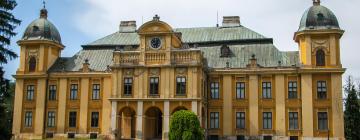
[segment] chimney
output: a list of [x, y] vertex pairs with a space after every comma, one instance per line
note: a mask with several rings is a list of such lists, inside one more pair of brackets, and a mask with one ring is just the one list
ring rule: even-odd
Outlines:
[[225, 16], [224, 15], [223, 20], [222, 26], [225, 27], [233, 27], [240, 26], [240, 17], [238, 16]]
[[119, 31], [122, 32], [135, 32], [136, 30], [136, 21], [121, 21]]

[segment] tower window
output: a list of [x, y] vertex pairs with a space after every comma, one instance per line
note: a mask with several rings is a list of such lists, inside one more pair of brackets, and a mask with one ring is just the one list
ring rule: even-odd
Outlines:
[[325, 66], [325, 54], [323, 50], [318, 50], [316, 53], [316, 66]]
[[35, 57], [31, 57], [29, 60], [29, 72], [34, 72], [36, 68], [36, 58]]

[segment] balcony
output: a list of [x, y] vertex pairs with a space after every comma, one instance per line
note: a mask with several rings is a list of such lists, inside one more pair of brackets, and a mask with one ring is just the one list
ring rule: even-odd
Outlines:
[[200, 65], [202, 62], [202, 55], [200, 50], [173, 50], [170, 52], [163, 51], [155, 52], [148, 52], [142, 53], [139, 51], [116, 51], [115, 50], [113, 59], [114, 63], [114, 66], [126, 66], [147, 65], [170, 65], [168, 64], [175, 65]]

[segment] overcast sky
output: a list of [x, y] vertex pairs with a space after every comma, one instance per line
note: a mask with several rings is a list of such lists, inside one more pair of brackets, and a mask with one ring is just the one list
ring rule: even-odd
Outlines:
[[[293, 40], [293, 36], [298, 27], [301, 17], [305, 10], [312, 5], [312, 0], [205, 0], [46, 0], [46, 6], [49, 12], [49, 20], [56, 25], [61, 35], [63, 43], [66, 47], [62, 52], [62, 56], [68, 57], [73, 55], [81, 49], [81, 45], [89, 43], [117, 31], [121, 20], [136, 20], [138, 27], [143, 23], [152, 19], [155, 14], [158, 14], [162, 20], [170, 24], [173, 28], [188, 27], [206, 27], [215, 26], [217, 22], [217, 11], [219, 16], [219, 22], [221, 25], [222, 16], [240, 16], [241, 24], [267, 37], [273, 38], [275, 46], [282, 51], [297, 51], [297, 45]], [[358, 60], [360, 48], [358, 44], [360, 31], [360, 0], [323, 0], [321, 4], [332, 10], [338, 18], [341, 28], [346, 31], [341, 40], [341, 58], [343, 66], [348, 69], [344, 76], [352, 75], [360, 79], [360, 63]], [[39, 11], [42, 6], [42, 0], [18, 0], [18, 5], [14, 11], [15, 16], [22, 20], [22, 24], [15, 30], [20, 34], [13, 38], [11, 48], [19, 54], [19, 48], [16, 43], [21, 37], [28, 24], [35, 19], [39, 17]], [[15, 73], [19, 63], [18, 58], [5, 65], [6, 73], [6, 77], [9, 78]]]

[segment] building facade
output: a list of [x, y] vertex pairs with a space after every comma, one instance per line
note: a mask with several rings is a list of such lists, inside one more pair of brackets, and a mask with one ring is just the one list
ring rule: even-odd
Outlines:
[[236, 16], [224, 16], [222, 26], [193, 28], [173, 28], [156, 15], [153, 19], [137, 28], [135, 21], [122, 21], [119, 31], [86, 45], [72, 57], [61, 57], [61, 51], [66, 48], [61, 42], [61, 38], [57, 29], [47, 18], [47, 9], [41, 9], [40, 17], [30, 24], [18, 44], [20, 48], [20, 65], [15, 75], [16, 83], [13, 130], [14, 139], [33, 139], [52, 138], [56, 139], [79, 138], [128, 139], [148, 140], [155, 139], [168, 139], [169, 125], [172, 114], [179, 110], [190, 110], [197, 115], [208, 139], [236, 140], [252, 139], [269, 140], [273, 139], [288, 140], [320, 140], [328, 137], [334, 140], [344, 140], [344, 131], [342, 101], [342, 75], [345, 71], [340, 62], [340, 39], [343, 33], [334, 14], [315, 0], [313, 4], [304, 14], [298, 30], [294, 35], [294, 39], [298, 44], [298, 51], [279, 51], [273, 44], [273, 40], [251, 30], [240, 24], [240, 18]]

